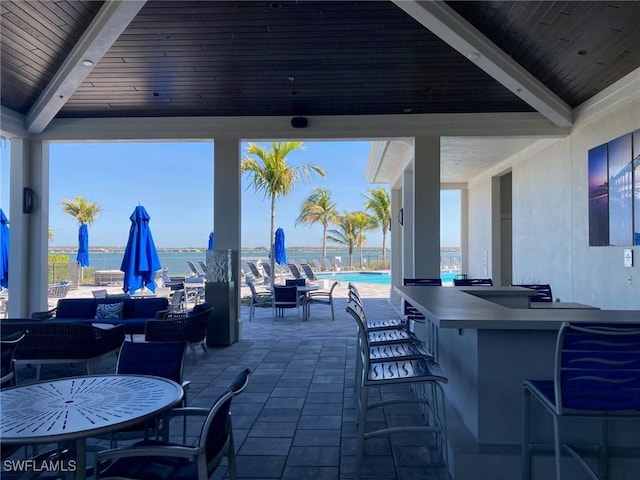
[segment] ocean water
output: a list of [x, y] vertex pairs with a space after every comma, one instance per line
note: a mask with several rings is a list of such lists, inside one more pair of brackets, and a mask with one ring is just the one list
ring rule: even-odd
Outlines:
[[[186, 261], [191, 261], [198, 267], [198, 261], [206, 262], [206, 252], [182, 251], [184, 252], [158, 252], [159, 257], [162, 267], [168, 269], [169, 275], [188, 275], [192, 273], [187, 265]], [[89, 256], [90, 267], [99, 270], [120, 270], [121, 263], [123, 258], [123, 253], [103, 252], [91, 252]], [[309, 261], [321, 258], [321, 251], [294, 251], [287, 253], [287, 260], [299, 263], [304, 260]], [[241, 252], [242, 268], [248, 271], [246, 261], [268, 261], [268, 252]], [[382, 262], [382, 251], [371, 250], [363, 254], [365, 268], [369, 267], [375, 269], [378, 262]], [[459, 253], [446, 251], [441, 253], [443, 265], [459, 265]], [[330, 260], [337, 256], [341, 257], [342, 265], [346, 265], [348, 261], [348, 255], [346, 251], [334, 250], [327, 253]], [[353, 262], [359, 264], [360, 260], [359, 254], [353, 254]], [[75, 259], [75, 254], [68, 254], [70, 260]], [[387, 255], [385, 260], [389, 260], [391, 256]]]

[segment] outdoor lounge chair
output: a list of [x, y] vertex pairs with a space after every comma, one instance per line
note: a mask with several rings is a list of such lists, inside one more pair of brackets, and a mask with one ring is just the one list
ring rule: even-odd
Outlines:
[[322, 266], [321, 270], [324, 271], [333, 271], [334, 269], [330, 261], [327, 257], [324, 257], [320, 259]]
[[200, 277], [204, 277], [205, 274], [204, 273], [199, 271], [193, 262], [187, 260], [186, 263], [192, 273], [192, 276]]
[[271, 265], [267, 262], [262, 262], [261, 264], [262, 268], [265, 273], [266, 276], [270, 278], [276, 278], [272, 276]]
[[263, 276], [259, 269], [258, 268], [255, 262], [246, 262], [246, 263], [255, 279], [263, 279], [263, 281], [265, 281]]
[[302, 279], [304, 278], [297, 266], [296, 264], [292, 263], [287, 263], [287, 265], [291, 273], [295, 279]]
[[206, 276], [207, 268], [207, 264], [202, 261], [197, 261], [198, 265], [201, 269], [202, 273], [202, 275]]
[[210, 409], [192, 407], [184, 409], [173, 409], [165, 417], [205, 417], [195, 445], [169, 443], [170, 421], [163, 421], [163, 441], [139, 442], [130, 447], [99, 452], [96, 457], [96, 479], [130, 479], [151, 478], [149, 472], [161, 472], [163, 474], [152, 478], [176, 479], [208, 480], [212, 475], [224, 457], [228, 458], [228, 475], [230, 480], [237, 480], [237, 471], [230, 408], [233, 398], [246, 388], [250, 373], [249, 369], [245, 369], [235, 377], [232, 381], [219, 395]]
[[317, 281], [319, 280], [315, 275], [311, 267], [308, 263], [303, 263], [302, 262], [301, 267], [303, 270], [305, 275], [309, 281]]
[[333, 262], [335, 272], [336, 271], [341, 271], [343, 267], [342, 266], [342, 262], [341, 257], [337, 256], [335, 256]]
[[65, 283], [66, 284], [50, 285], [48, 288], [47, 296], [50, 298], [62, 298], [66, 297], [69, 291], [70, 285], [71, 284]]

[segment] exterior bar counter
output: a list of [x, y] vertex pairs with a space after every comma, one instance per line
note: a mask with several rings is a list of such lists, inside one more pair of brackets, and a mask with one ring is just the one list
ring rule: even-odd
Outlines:
[[[442, 287], [394, 286], [395, 291], [423, 314], [436, 333], [440, 364], [449, 381], [445, 388], [449, 434], [449, 470], [455, 480], [499, 479], [512, 480], [520, 478], [520, 462], [522, 429], [523, 381], [527, 379], [553, 379], [556, 336], [562, 322], [640, 322], [640, 311], [607, 311], [579, 304], [571, 304], [573, 308], [526, 308], [531, 290], [520, 287]], [[535, 423], [537, 440], [551, 438], [551, 419], [539, 410]], [[542, 478], [541, 469], [552, 474], [553, 457], [548, 455], [542, 460], [535, 458], [534, 478]], [[625, 446], [640, 446], [640, 431], [623, 434]], [[571, 434], [579, 438], [599, 439], [597, 430], [583, 431], [578, 425]], [[612, 466], [612, 473], [618, 468], [621, 475], [609, 478], [629, 478], [622, 473], [639, 468], [640, 460], [636, 459], [633, 465]], [[614, 425], [611, 434], [611, 445], [616, 446], [617, 433]], [[571, 476], [571, 462], [567, 461], [567, 478], [582, 478]], [[505, 304], [523, 305], [525, 308], [509, 308]]]

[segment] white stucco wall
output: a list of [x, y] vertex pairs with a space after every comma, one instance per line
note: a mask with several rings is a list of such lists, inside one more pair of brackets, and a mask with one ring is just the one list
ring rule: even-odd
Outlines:
[[[624, 102], [618, 102], [613, 110], [609, 102], [606, 115], [591, 108], [588, 117], [577, 119], [576, 126], [567, 138], [551, 142], [549, 146], [528, 155], [519, 154], [516, 158], [507, 159], [495, 170], [469, 183], [469, 276], [482, 277], [486, 252], [491, 252], [491, 177], [511, 168], [513, 178], [513, 283], [543, 282], [551, 284], [555, 298], [589, 304], [608, 309], [640, 309], [640, 247], [588, 247], [588, 227], [587, 154], [589, 149], [640, 128], [640, 100], [636, 94]], [[623, 267], [623, 248], [633, 248], [635, 262], [632, 268]]]
[[633, 247], [635, 261], [633, 268], [624, 268], [623, 263], [623, 250], [630, 247], [588, 247], [588, 223], [587, 156], [588, 150], [632, 131], [640, 128], [640, 100], [636, 99], [615, 112], [575, 129], [571, 137], [571, 154], [573, 185], [573, 266], [573, 296], [578, 302], [590, 303], [609, 309], [640, 309], [640, 246]]
[[491, 204], [491, 181], [489, 179], [473, 185], [468, 191], [468, 254], [467, 271], [461, 273], [466, 273], [471, 278], [487, 278], [491, 277], [491, 243], [492, 239], [491, 230], [491, 221], [492, 217]]
[[512, 171], [513, 187], [513, 283], [551, 283], [554, 297], [567, 301], [572, 298], [572, 270], [571, 266], [572, 248], [572, 194], [571, 139], [564, 139], [524, 161], [515, 164]]

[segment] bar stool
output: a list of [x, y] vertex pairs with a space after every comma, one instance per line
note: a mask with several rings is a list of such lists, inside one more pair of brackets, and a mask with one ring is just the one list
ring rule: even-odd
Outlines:
[[[443, 461], [443, 466], [447, 466], [447, 434], [444, 395], [442, 384], [448, 381], [437, 364], [427, 357], [410, 356], [392, 358], [376, 361], [370, 360], [370, 346], [367, 334], [361, 334], [358, 356], [362, 359], [358, 390], [356, 397], [358, 426], [358, 433], [356, 451], [356, 480], [361, 479], [365, 440], [394, 433], [424, 431], [433, 433]], [[425, 425], [390, 426], [368, 431], [366, 430], [367, 413], [376, 408], [403, 403], [417, 403], [422, 405], [425, 413]], [[371, 388], [381, 388], [401, 384], [406, 384], [411, 386], [426, 385], [431, 388], [422, 389], [422, 394], [411, 399], [397, 398], [369, 404], [369, 393]], [[364, 312], [354, 300], [349, 300], [346, 310], [356, 321], [359, 325], [365, 323]]]
[[[555, 478], [561, 480], [561, 452], [568, 452], [593, 479], [609, 478], [608, 465], [609, 423], [614, 420], [625, 424], [632, 420], [640, 421], [640, 322], [631, 324], [611, 324], [563, 323], [557, 338], [553, 380], [526, 380], [524, 384], [522, 479], [527, 480], [531, 479], [531, 458], [534, 445], [531, 441], [531, 402], [535, 399], [553, 419]], [[569, 420], [573, 432], [581, 419], [586, 422], [601, 420], [601, 434], [597, 442], [599, 474], [585, 461], [578, 448], [561, 442], [561, 420]]]

